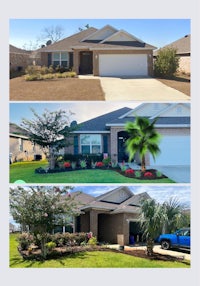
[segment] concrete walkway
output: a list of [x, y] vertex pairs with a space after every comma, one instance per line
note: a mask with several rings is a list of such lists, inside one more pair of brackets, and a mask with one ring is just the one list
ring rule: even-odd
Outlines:
[[[155, 245], [153, 249], [155, 253], [158, 253], [164, 255], [169, 255], [173, 257], [175, 257], [179, 259], [184, 259], [189, 261], [191, 260], [190, 251], [184, 250], [185, 251], [175, 250], [163, 250], [160, 245]], [[145, 250], [146, 248], [146, 246], [124, 246], [124, 250], [131, 250], [133, 251], [138, 249]], [[113, 245], [109, 245], [108, 247], [112, 249], [116, 249], [119, 250], [120, 246], [117, 244]]]
[[189, 101], [190, 97], [183, 93], [179, 91], [167, 86], [159, 81], [153, 78], [128, 78], [106, 77], [101, 77], [89, 75], [80, 75], [79, 78], [86, 79], [99, 79], [101, 83], [102, 88], [105, 94], [106, 101], [119, 101], [123, 100], [124, 101], [128, 100], [141, 101]]

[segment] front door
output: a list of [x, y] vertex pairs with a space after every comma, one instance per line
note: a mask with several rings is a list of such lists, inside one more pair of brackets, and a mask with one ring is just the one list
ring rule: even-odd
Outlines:
[[126, 149], [125, 143], [128, 138], [128, 133], [124, 131], [122, 131], [118, 133], [118, 162], [124, 162], [122, 161], [128, 162], [128, 154], [127, 154], [125, 149]]
[[82, 74], [92, 74], [93, 72], [93, 56], [92, 52], [88, 51], [82, 51], [84, 52], [80, 52], [80, 62], [79, 73]]

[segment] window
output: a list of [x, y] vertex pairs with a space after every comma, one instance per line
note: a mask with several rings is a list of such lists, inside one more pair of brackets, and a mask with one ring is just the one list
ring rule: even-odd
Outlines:
[[101, 135], [80, 135], [81, 153], [84, 154], [97, 154], [102, 152], [101, 141]]
[[68, 67], [68, 53], [66, 52], [60, 52], [58, 53], [53, 53], [52, 60], [52, 62], [53, 66], [57, 67], [56, 66]]
[[19, 138], [18, 140], [19, 144], [19, 151], [21, 151], [22, 153], [23, 149], [23, 139]]

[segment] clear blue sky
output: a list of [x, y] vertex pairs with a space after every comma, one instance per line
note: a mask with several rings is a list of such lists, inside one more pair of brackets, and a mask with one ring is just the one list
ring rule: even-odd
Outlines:
[[94, 27], [98, 29], [108, 24], [118, 29], [122, 29], [130, 33], [143, 41], [159, 48], [163, 46], [179, 39], [183, 37], [187, 34], [191, 34], [190, 19], [15, 19], [11, 18], [9, 23], [10, 29], [10, 44], [22, 49], [24, 45], [29, 46], [31, 42], [33, 45], [41, 35], [44, 28], [50, 27], [61, 26], [64, 30], [64, 38], [73, 34], [79, 32], [79, 27], [83, 28], [88, 23], [90, 27]]
[[55, 102], [50, 103], [44, 102], [38, 103], [29, 102], [31, 103], [20, 103], [16, 102], [14, 103], [10, 103], [10, 123], [14, 123], [20, 125], [22, 118], [30, 119], [34, 117], [34, 116], [30, 108], [33, 108], [37, 113], [41, 115], [47, 109], [50, 111], [55, 111], [60, 109], [73, 112], [75, 114], [70, 117], [71, 121], [75, 120], [79, 123], [83, 122], [90, 119], [103, 114], [125, 107], [135, 108], [140, 103], [122, 102], [107, 102], [103, 101], [97, 102], [84, 101], [80, 102], [79, 101], [75, 102], [66, 102], [68, 103], [63, 102], [59, 103]]

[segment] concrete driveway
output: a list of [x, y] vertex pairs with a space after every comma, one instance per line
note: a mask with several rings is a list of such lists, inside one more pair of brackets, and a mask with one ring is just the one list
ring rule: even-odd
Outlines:
[[105, 94], [106, 101], [111, 101], [115, 100], [122, 101], [130, 100], [139, 101], [189, 101], [190, 97], [183, 93], [179, 91], [165, 85], [159, 81], [153, 78], [148, 77], [144, 78], [128, 78], [106, 77], [101, 77], [95, 76], [95, 77], [91, 75], [87, 76], [79, 76], [79, 78], [87, 79], [88, 78], [99, 79], [101, 83], [102, 88]]
[[156, 166], [151, 167], [151, 166], [147, 168], [155, 168], [162, 173], [177, 183], [189, 183], [191, 182], [190, 173], [190, 166]]

